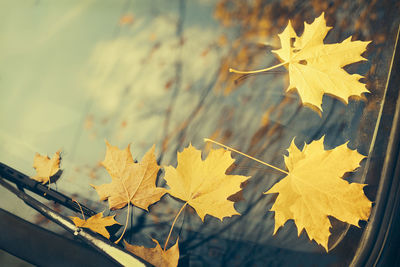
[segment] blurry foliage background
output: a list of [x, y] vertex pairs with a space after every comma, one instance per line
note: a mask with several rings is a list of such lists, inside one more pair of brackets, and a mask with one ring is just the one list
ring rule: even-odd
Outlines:
[[[112, 1], [49, 1], [39, 0], [11, 1], [1, 0], [0, 5], [0, 161], [30, 175], [35, 174], [32, 167], [34, 152], [51, 155], [61, 147], [63, 151], [63, 177], [57, 183], [58, 190], [101, 212], [108, 206], [97, 202], [98, 196], [88, 183], [99, 184], [110, 181], [105, 171], [99, 165], [105, 154], [104, 138], [121, 148], [132, 142], [132, 153], [138, 161], [155, 142], [160, 164], [176, 166], [176, 152], [191, 143], [207, 151], [211, 146], [203, 143], [203, 137], [212, 138], [284, 169], [283, 156], [292, 139], [300, 146], [324, 135], [327, 150], [350, 140], [349, 146], [367, 156], [384, 91], [395, 35], [399, 22], [399, 1], [299, 1], [185, 0], [163, 1], [118, 0]], [[181, 263], [218, 265], [223, 264], [240, 265], [279, 266], [293, 262], [306, 265], [317, 261], [322, 265], [346, 265], [358, 244], [358, 239], [344, 249], [326, 254], [303, 234], [298, 238], [293, 222], [288, 223], [273, 237], [273, 213], [269, 211], [275, 196], [261, 194], [284, 176], [234, 154], [236, 160], [232, 173], [252, 176], [242, 192], [232, 198], [240, 201], [235, 206], [243, 215], [219, 221], [207, 216], [204, 225], [189, 207], [174, 231], [173, 240], [180, 234]], [[326, 43], [340, 42], [351, 35], [358, 40], [372, 40], [365, 54], [369, 61], [345, 67], [348, 72], [366, 75], [365, 81], [371, 93], [361, 99], [350, 99], [348, 106], [329, 96], [324, 96], [322, 117], [307, 107], [302, 107], [297, 92], [285, 94], [289, 76], [284, 68], [271, 73], [252, 76], [237, 80], [240, 76], [228, 72], [229, 67], [244, 70], [258, 69], [276, 64], [279, 60], [270, 51], [280, 46], [277, 34], [284, 30], [289, 18], [298, 34], [303, 30], [303, 21], [311, 22], [324, 11], [328, 26], [334, 27], [325, 39]], [[126, 237], [132, 243], [151, 246], [150, 236], [163, 242], [180, 204], [167, 195], [147, 213], [134, 209], [132, 226]], [[0, 189], [1, 207], [31, 221], [57, 229]], [[346, 226], [332, 219], [339, 229], [332, 239], [332, 246], [346, 231]], [[363, 166], [350, 180], [363, 181]], [[125, 211], [117, 211], [117, 221], [124, 222]], [[369, 196], [373, 201], [376, 185], [370, 185]], [[57, 211], [71, 214], [56, 206]], [[165, 182], [159, 178], [159, 186]]]

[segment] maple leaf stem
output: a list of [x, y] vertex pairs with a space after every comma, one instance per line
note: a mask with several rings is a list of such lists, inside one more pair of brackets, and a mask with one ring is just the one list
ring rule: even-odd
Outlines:
[[174, 226], [179, 216], [188, 203], [189, 202], [185, 202], [185, 203], [181, 208], [177, 214], [171, 226], [168, 236], [164, 245], [163, 251], [164, 250], [165, 252], [168, 243]]
[[[125, 226], [123, 231], [120, 237], [113, 243], [117, 244], [123, 237], [126, 231], [128, 224], [129, 220], [130, 210], [131, 198], [127, 188], [123, 180], [121, 180], [123, 187], [127, 196], [127, 203], [128, 207], [126, 219]], [[132, 195], [132, 196], [135, 195], [139, 187], [140, 186], [137, 186], [135, 191]]]
[[130, 212], [130, 202], [128, 202], [128, 207], [126, 219], [125, 226], [123, 231], [121, 235], [114, 243], [117, 244], [120, 242], [124, 235], [126, 231], [128, 225]]
[[283, 170], [279, 168], [264, 162], [251, 156], [234, 149], [220, 143], [210, 139], [206, 138], [204, 138], [204, 141], [207, 142], [211, 142], [218, 145], [223, 147], [227, 149], [242, 155], [260, 163], [274, 169], [279, 171], [285, 174], [289, 175], [289, 173], [288, 172]]
[[290, 62], [283, 62], [281, 63], [276, 65], [263, 69], [252, 71], [241, 71], [230, 68], [229, 71], [230, 72], [236, 73], [239, 74], [252, 74], [266, 72], [273, 69], [277, 68], [289, 63]]
[[[130, 212], [130, 206], [131, 196], [130, 198], [129, 193], [126, 186], [125, 185], [125, 184], [122, 179], [121, 182], [123, 186], [123, 187], [127, 196], [127, 213], [125, 225], [124, 229], [120, 237], [113, 243], [118, 244], [123, 237], [126, 231], [128, 225]], [[136, 190], [133, 195], [135, 194], [138, 188], [137, 186]]]
[[83, 219], [84, 221], [85, 219], [85, 217], [81, 206], [79, 202], [74, 199], [72, 199], [72, 201], [77, 203], [81, 212]]

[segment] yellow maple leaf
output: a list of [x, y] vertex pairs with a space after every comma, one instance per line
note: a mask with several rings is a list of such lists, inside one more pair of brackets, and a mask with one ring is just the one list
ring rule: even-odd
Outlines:
[[120, 224], [118, 222], [114, 220], [114, 216], [111, 216], [103, 217], [103, 212], [101, 212], [85, 220], [83, 220], [78, 217], [70, 217], [73, 221], [74, 224], [78, 227], [82, 227], [91, 229], [93, 231], [98, 233], [102, 235], [108, 239], [110, 238], [110, 236], [106, 228], [104, 227], [109, 226], [116, 224]]
[[200, 218], [204, 221], [204, 216], [208, 214], [221, 220], [225, 217], [239, 214], [234, 207], [234, 203], [228, 200], [227, 198], [241, 190], [240, 186], [242, 182], [248, 179], [249, 177], [238, 175], [226, 175], [225, 172], [234, 162], [229, 151], [223, 149], [211, 150], [204, 162], [201, 157], [201, 151], [190, 145], [177, 155], [178, 166], [175, 168], [171, 166], [165, 167], [165, 174], [164, 178], [170, 188], [167, 192], [171, 195], [184, 201], [195, 209]]
[[50, 178], [57, 173], [60, 169], [60, 155], [61, 151], [59, 149], [54, 155], [51, 159], [47, 156], [43, 156], [38, 153], [35, 154], [33, 166], [34, 167], [36, 171], [36, 175], [32, 177], [31, 178], [35, 180], [44, 183], [42, 184], [49, 182]]
[[157, 267], [175, 267], [178, 265], [179, 257], [179, 251], [178, 242], [167, 250], [163, 250], [157, 240], [151, 239], [156, 243], [156, 247], [152, 248], [148, 248], [140, 246], [131, 245], [125, 242], [125, 248], [129, 251], [153, 265]]
[[285, 163], [288, 169], [288, 175], [264, 194], [280, 193], [271, 209], [275, 214], [275, 226], [274, 233], [289, 220], [293, 219], [298, 229], [298, 235], [305, 230], [309, 237], [328, 250], [328, 242], [331, 224], [327, 216], [332, 216], [341, 221], [357, 226], [360, 220], [368, 220], [371, 209], [371, 203], [364, 194], [363, 188], [366, 184], [350, 183], [341, 178], [345, 173], [353, 171], [358, 167], [361, 160], [365, 157], [354, 150], [349, 149], [346, 143], [331, 150], [324, 150], [324, 137], [305, 146], [302, 151], [297, 148], [293, 141], [288, 149], [289, 155], [285, 157]]
[[156, 187], [157, 174], [160, 168], [154, 155], [155, 145], [147, 152], [139, 163], [134, 163], [130, 150], [130, 144], [123, 151], [111, 145], [106, 141], [107, 149], [105, 159], [101, 163], [106, 169], [111, 176], [112, 182], [108, 184], [99, 185], [99, 186], [92, 185], [96, 190], [101, 200], [108, 200], [109, 206], [111, 210], [120, 209], [126, 206], [129, 202], [133, 205], [148, 211], [148, 206], [158, 201], [166, 192], [165, 188]]
[[[323, 40], [331, 28], [326, 26], [326, 22], [324, 16], [323, 12], [320, 17], [316, 18], [314, 22], [310, 24], [304, 23], [304, 34], [298, 38], [289, 21], [287, 28], [279, 35], [281, 42], [282, 48], [274, 51], [283, 61], [288, 63], [290, 82], [288, 90], [296, 88], [304, 104], [312, 105], [320, 110], [324, 93], [332, 95], [347, 103], [349, 97], [354, 95], [359, 96], [363, 93], [368, 92], [364, 84], [358, 81], [364, 76], [356, 74], [348, 74], [342, 67], [355, 62], [367, 60], [361, 56], [370, 42], [356, 41], [351, 41], [351, 36], [342, 42], [333, 44], [324, 44]], [[292, 37], [295, 41], [291, 47]]]
[[288, 25], [282, 33], [278, 35], [281, 42], [281, 48], [274, 51], [281, 59], [282, 63], [266, 69], [255, 71], [242, 71], [230, 70], [230, 71], [243, 74], [264, 72], [283, 65], [288, 66], [290, 83], [287, 92], [296, 88], [303, 103], [319, 113], [322, 111], [322, 99], [324, 94], [332, 95], [347, 104], [349, 96], [361, 96], [362, 93], [369, 92], [364, 84], [358, 81], [364, 77], [358, 74], [349, 74], [342, 67], [357, 62], [367, 60], [361, 55], [365, 50], [370, 41], [351, 41], [351, 36], [340, 43], [328, 44], [324, 44], [323, 40], [331, 28], [326, 26], [326, 23], [323, 12], [314, 22], [310, 24], [304, 23], [304, 33], [298, 38], [289, 20]]

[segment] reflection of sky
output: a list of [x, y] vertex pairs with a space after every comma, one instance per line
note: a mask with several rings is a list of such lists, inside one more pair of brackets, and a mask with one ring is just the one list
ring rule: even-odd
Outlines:
[[[32, 173], [31, 163], [34, 152], [51, 154], [61, 146], [65, 155], [63, 163], [67, 175], [73, 165], [91, 164], [100, 159], [104, 149], [103, 139], [107, 138], [122, 146], [130, 142], [144, 144], [134, 151], [141, 156], [149, 144], [157, 142], [162, 133], [155, 131], [162, 122], [167, 99], [172, 94], [165, 89], [165, 83], [175, 78], [175, 60], [191, 58], [191, 65], [185, 63], [180, 84], [188, 87], [200, 78], [205, 82], [215, 71], [217, 58], [214, 51], [202, 58], [201, 53], [210, 43], [218, 30], [213, 21], [196, 15], [199, 9], [209, 9], [207, 5], [187, 6], [188, 14], [197, 25], [185, 32], [185, 46], [181, 50], [175, 32], [177, 3], [171, 4], [160, 2], [156, 9], [145, 6], [139, 1], [129, 5], [135, 19], [132, 25], [119, 25], [120, 16], [125, 14], [122, 10], [127, 7], [125, 1], [117, 1], [111, 4], [88, 1], [71, 4], [61, 2], [51, 4], [40, 1], [32, 1], [24, 5], [10, 2], [3, 10], [1, 32], [2, 38], [0, 60], [8, 64], [1, 64], [1, 120], [2, 126], [0, 134], [1, 147], [0, 160], [26, 173]], [[85, 122], [89, 113], [98, 119], [126, 120], [127, 129], [121, 132], [111, 127], [99, 136], [84, 132]], [[152, 120], [148, 120], [149, 106], [156, 110]], [[184, 115], [189, 110], [183, 106], [178, 114]], [[185, 96], [188, 102], [195, 96]], [[158, 44], [159, 49], [153, 49]], [[128, 89], [128, 94], [123, 94]]]
[[[221, 34], [232, 35], [236, 33], [233, 28], [225, 29], [213, 17], [214, 1], [187, 1], [183, 12], [179, 7], [179, 1], [153, 1], [151, 6], [147, 1], [72, 1], [27, 1], [23, 4], [13, 1], [0, 3], [0, 87], [0, 161], [33, 176], [32, 161], [35, 152], [51, 155], [61, 147], [63, 151], [63, 177], [56, 183], [59, 191], [97, 201], [97, 195], [88, 183], [98, 184], [109, 181], [106, 173], [96, 167], [105, 152], [104, 138], [121, 148], [132, 142], [133, 157], [139, 159], [155, 142], [157, 154], [164, 165], [175, 164], [176, 151], [190, 143], [203, 149], [203, 138], [216, 134], [217, 139], [226, 134], [229, 145], [252, 154], [283, 169], [283, 155], [291, 140], [296, 136], [296, 144], [317, 139], [326, 133], [326, 147], [331, 148], [350, 140], [350, 145], [366, 155], [370, 141], [363, 143], [358, 142], [360, 118], [363, 114], [365, 102], [351, 100], [348, 106], [328, 96], [324, 97], [322, 118], [308, 108], [300, 108], [297, 93], [284, 95], [284, 74], [261, 75], [250, 79], [228, 96], [215, 92], [214, 87], [221, 60], [228, 52], [228, 48], [215, 44]], [[272, 205], [270, 197], [257, 198], [282, 176], [276, 173], [254, 169], [236, 170], [237, 174], [254, 175], [244, 193], [246, 200], [235, 205], [241, 212], [245, 212], [249, 203], [255, 204], [243, 220], [223, 234], [229, 238], [255, 240], [261, 243], [295, 247], [293, 239], [285, 242], [272, 236], [273, 216], [265, 211]], [[1, 195], [2, 206], [21, 216], [29, 217], [7, 195]], [[281, 230], [281, 237], [292, 236], [306, 250], [313, 246], [303, 236], [298, 241], [292, 226]], [[199, 218], [187, 215], [186, 224], [195, 230], [200, 224]], [[263, 53], [265, 66], [277, 63], [274, 55]], [[225, 220], [223, 224], [210, 218], [208, 228], [224, 226], [235, 220]], [[253, 163], [235, 155], [238, 163], [244, 166], [254, 167]], [[269, 125], [263, 128], [261, 122], [267, 109]], [[168, 199], [162, 205], [172, 204], [173, 210], [176, 203]], [[184, 24], [181, 32], [179, 29], [179, 16]], [[342, 33], [339, 39], [347, 38], [348, 34]]]
[[[71, 144], [71, 137], [77, 128], [84, 104], [86, 99], [81, 97], [83, 89], [80, 83], [78, 74], [82, 71], [88, 56], [96, 43], [104, 37], [104, 32], [98, 30], [89, 36], [87, 33], [91, 27], [88, 23], [88, 4], [66, 5], [45, 5], [37, 1], [32, 1], [28, 4], [23, 5], [16, 2], [7, 2], [7, 8], [2, 8], [2, 39], [1, 65], [2, 81], [1, 97], [2, 101], [1, 113], [2, 125], [2, 135], [11, 136], [24, 144], [26, 151], [20, 153], [22, 148], [15, 148], [8, 139], [1, 139], [9, 146], [7, 150], [2, 152], [2, 160], [15, 166], [19, 166], [22, 161], [30, 161], [30, 156], [35, 150], [44, 153], [51, 153], [56, 146], [67, 146]], [[118, 12], [113, 13], [101, 7], [98, 12], [90, 13], [101, 23], [100, 27], [109, 32], [114, 28], [106, 23], [100, 18], [118, 18]], [[11, 162], [7, 162], [9, 155], [21, 153]], [[24, 171], [32, 171], [24, 165]], [[86, 28], [81, 26], [87, 24]], [[58, 144], [62, 140], [62, 145]]]

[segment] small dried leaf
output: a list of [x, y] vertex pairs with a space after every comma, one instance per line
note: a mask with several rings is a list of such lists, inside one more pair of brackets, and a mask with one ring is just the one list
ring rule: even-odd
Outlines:
[[32, 177], [31, 178], [39, 182], [45, 183], [49, 182], [50, 178], [51, 177], [57, 173], [60, 169], [60, 155], [61, 151], [59, 149], [54, 155], [51, 159], [47, 156], [42, 156], [38, 153], [35, 154], [33, 166], [34, 167], [36, 171], [36, 175]]
[[113, 219], [115, 215], [111, 216], [103, 217], [103, 212], [101, 212], [85, 220], [83, 220], [77, 217], [70, 217], [73, 221], [76, 226], [79, 227], [89, 228], [89, 229], [102, 235], [108, 239], [110, 238], [110, 236], [106, 228], [104, 227], [109, 226], [116, 224], [120, 224], [118, 222]]
[[148, 248], [141, 246], [130, 245], [125, 241], [125, 248], [129, 251], [153, 265], [157, 267], [175, 267], [178, 265], [179, 257], [179, 249], [178, 242], [167, 250], [165, 251], [163, 250], [157, 240], [151, 239], [156, 243], [156, 247], [152, 248]]

